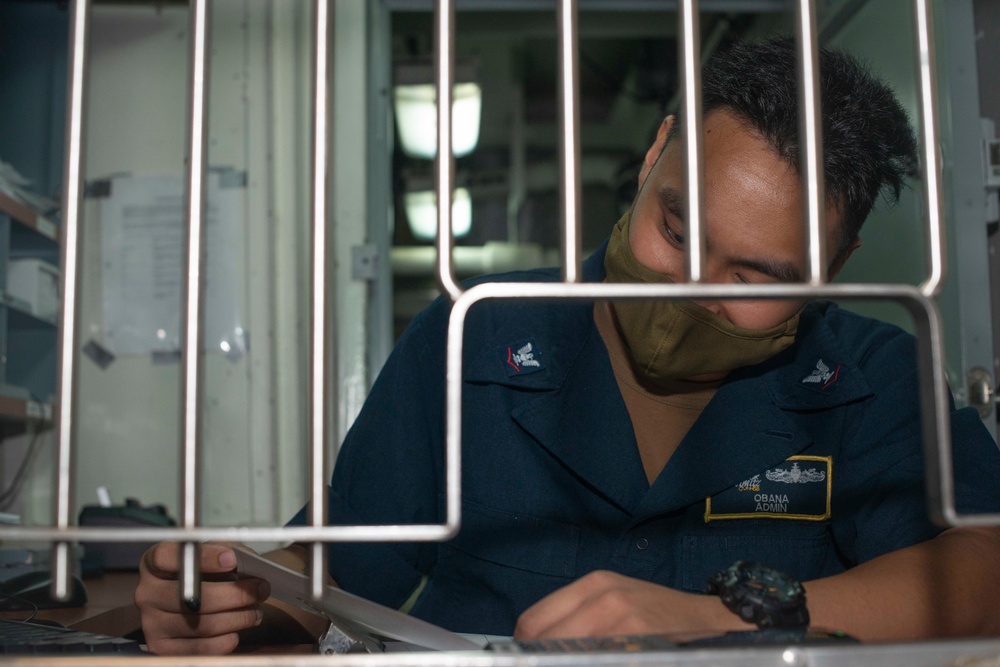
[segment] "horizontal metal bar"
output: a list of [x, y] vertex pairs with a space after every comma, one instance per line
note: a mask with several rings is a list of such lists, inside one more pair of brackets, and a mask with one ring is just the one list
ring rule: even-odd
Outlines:
[[662, 298], [667, 299], [689, 298], [694, 299], [806, 299], [810, 298], [851, 299], [919, 300], [933, 306], [933, 301], [913, 285], [890, 283], [843, 283], [814, 286], [797, 283], [779, 283], [763, 285], [707, 283], [692, 284], [684, 283], [578, 283], [574, 284], [554, 282], [534, 283], [490, 282], [479, 284], [467, 290], [462, 296], [462, 303], [487, 299], [519, 298], [586, 301], [614, 299], [633, 300]]
[[[580, 9], [590, 11], [638, 12], [643, 11], [677, 11], [680, 0], [579, 0]], [[701, 0], [702, 12], [748, 13], [753, 14], [786, 12], [788, 8], [787, 0]], [[456, 9], [463, 11], [553, 11], [558, 0], [456, 0]], [[387, 8], [395, 12], [431, 11], [435, 0], [384, 0]]]
[[63, 529], [46, 526], [9, 526], [0, 530], [0, 540], [23, 541], [101, 542], [217, 541], [266, 542], [270, 541], [319, 542], [379, 541], [392, 542], [441, 541], [449, 539], [457, 533], [459, 524], [454, 512], [444, 524], [417, 524], [314, 527], [310, 526], [232, 527], [213, 527], [201, 526], [193, 528], [175, 527], [87, 527], [73, 526]]
[[641, 652], [539, 653], [528, 655], [505, 654], [489, 651], [361, 653], [334, 655], [265, 655], [250, 653], [226, 656], [82, 656], [5, 657], [4, 665], [67, 667], [93, 667], [133, 665], [151, 665], [157, 667], [188, 667], [196, 665], [256, 667], [317, 667], [327, 665], [369, 667], [540, 667], [616, 667], [658, 665], [734, 667], [786, 667], [794, 665], [816, 667], [844, 667], [858, 665], [877, 667], [938, 667], [949, 664], [972, 664], [993, 665], [1000, 654], [1000, 639], [989, 638], [885, 644], [842, 644], [686, 649]]

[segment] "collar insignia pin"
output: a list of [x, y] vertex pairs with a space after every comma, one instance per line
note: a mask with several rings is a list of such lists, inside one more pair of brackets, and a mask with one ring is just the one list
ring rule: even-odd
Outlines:
[[837, 381], [839, 375], [840, 367], [839, 363], [833, 370], [821, 359], [818, 359], [816, 367], [809, 375], [802, 379], [801, 383], [808, 384], [819, 384], [821, 389], [825, 389]]
[[544, 369], [544, 365], [541, 360], [542, 353], [535, 340], [523, 340], [518, 342], [503, 346], [498, 350], [502, 364], [507, 375], [511, 377], [536, 372]]

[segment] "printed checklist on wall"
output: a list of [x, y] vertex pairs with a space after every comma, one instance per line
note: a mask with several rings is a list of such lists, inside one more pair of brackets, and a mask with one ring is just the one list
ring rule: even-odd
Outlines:
[[[182, 308], [185, 296], [185, 274], [186, 233], [184, 180], [179, 176], [121, 176], [110, 179], [91, 189], [100, 199], [103, 338], [101, 345], [115, 355], [173, 354], [181, 348]], [[242, 277], [236, 239], [241, 233], [244, 189], [242, 175], [231, 171], [212, 171], [207, 178], [205, 227], [206, 247], [204, 308], [205, 318], [204, 340], [207, 348], [219, 350], [236, 359], [246, 351], [246, 334], [241, 325], [240, 281]]]

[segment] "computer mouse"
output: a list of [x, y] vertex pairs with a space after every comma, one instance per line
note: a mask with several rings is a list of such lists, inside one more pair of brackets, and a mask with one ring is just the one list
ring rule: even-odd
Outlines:
[[71, 577], [70, 597], [63, 601], [54, 599], [50, 594], [52, 580], [50, 571], [32, 571], [14, 577], [0, 583], [0, 611], [9, 611], [58, 608], [83, 606], [87, 601], [87, 596], [85, 588], [81, 580], [75, 576]]

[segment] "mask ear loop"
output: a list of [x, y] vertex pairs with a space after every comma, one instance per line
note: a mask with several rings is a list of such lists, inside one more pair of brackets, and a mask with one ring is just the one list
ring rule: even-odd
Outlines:
[[[613, 228], [612, 235], [612, 240], [609, 244], [609, 250], [614, 250], [614, 236], [618, 235], [619, 239], [617, 245], [619, 246], [617, 254], [626, 265], [628, 269], [639, 281], [652, 284], [663, 283], [675, 284], [673, 280], [665, 274], [658, 273], [641, 264], [635, 257], [630, 245], [629, 236], [633, 207], [630, 207], [626, 214], [622, 216]], [[605, 264], [606, 274], [608, 267], [608, 255], [606, 255]]]

